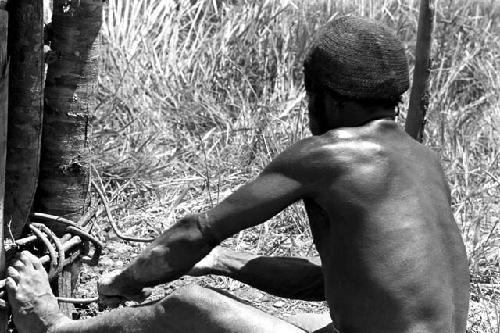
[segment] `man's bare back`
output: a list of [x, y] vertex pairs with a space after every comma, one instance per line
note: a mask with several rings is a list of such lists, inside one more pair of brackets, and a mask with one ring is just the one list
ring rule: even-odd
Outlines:
[[468, 265], [463, 244], [451, 212], [448, 186], [436, 155], [413, 140], [393, 122], [381, 120], [362, 127], [334, 130], [314, 139], [315, 144], [309, 149], [319, 151], [310, 164], [320, 165], [324, 176], [314, 196], [304, 199], [315, 243], [322, 259], [326, 288], [326, 296], [334, 318], [344, 332], [462, 332], [468, 306]]

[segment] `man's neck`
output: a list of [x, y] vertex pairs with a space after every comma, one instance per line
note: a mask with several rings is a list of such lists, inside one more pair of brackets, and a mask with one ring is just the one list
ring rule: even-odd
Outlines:
[[387, 116], [379, 117], [381, 116], [378, 116], [371, 118], [367, 120], [358, 126], [363, 126], [368, 124], [374, 121], [381, 120], [389, 120], [394, 121], [395, 119], [395, 117], [393, 116]]
[[367, 107], [354, 101], [349, 103], [346, 103], [342, 106], [346, 109], [341, 110], [340, 113], [342, 118], [340, 122], [343, 126], [350, 127], [362, 126], [370, 122], [383, 119], [390, 120], [394, 120], [395, 116], [395, 108], [387, 108], [375, 105]]

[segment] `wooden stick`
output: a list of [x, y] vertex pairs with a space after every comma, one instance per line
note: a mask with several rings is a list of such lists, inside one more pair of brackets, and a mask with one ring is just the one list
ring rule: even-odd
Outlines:
[[429, 102], [429, 86], [430, 62], [431, 46], [432, 40], [431, 38], [433, 26], [434, 6], [433, 0], [421, 0], [416, 47], [416, 61], [413, 79], [413, 83], [410, 95], [409, 108], [405, 126], [405, 131], [411, 136], [422, 143], [426, 115]]
[[83, 304], [88, 304], [93, 303], [98, 301], [98, 297], [85, 298], [81, 298], [63, 297], [56, 297], [59, 303], [60, 302], [66, 303]]
[[142, 242], [151, 242], [155, 240], [155, 238], [142, 238], [138, 237], [128, 236], [122, 233], [117, 226], [112, 214], [109, 206], [108, 201], [102, 189], [93, 181], [92, 182], [93, 186], [97, 192], [105, 208], [106, 213], [113, 230], [118, 237], [122, 239], [127, 241]]
[[[8, 83], [9, 77], [8, 72], [7, 47], [8, 25], [8, 15], [7, 11], [3, 10], [5, 3], [0, 0], [0, 279], [4, 279], [6, 270], [5, 259], [4, 229], [5, 225], [4, 216], [5, 178], [6, 155], [7, 149], [7, 131], [8, 109]], [[9, 316], [8, 309], [0, 309], [0, 333], [6, 333]], [[3, 295], [2, 298], [7, 296]]]

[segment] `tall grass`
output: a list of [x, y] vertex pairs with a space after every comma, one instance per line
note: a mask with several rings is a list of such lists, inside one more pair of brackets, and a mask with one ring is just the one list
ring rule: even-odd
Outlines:
[[[139, 232], [154, 232], [171, 224], [176, 215], [208, 208], [256, 174], [278, 153], [294, 142], [308, 135], [305, 94], [302, 79], [302, 61], [315, 33], [321, 25], [338, 15], [347, 14], [371, 16], [394, 28], [407, 47], [411, 70], [413, 66], [419, 2], [415, 0], [295, 1], [208, 0], [188, 1], [109, 0], [103, 33], [104, 39], [99, 97], [100, 103], [95, 113], [94, 142], [94, 164], [103, 178], [106, 188], [114, 197], [124, 224]], [[430, 107], [425, 134], [425, 144], [440, 153], [452, 190], [454, 213], [467, 247], [473, 281], [490, 284], [499, 282], [500, 154], [500, 7], [498, 1], [440, 0], [436, 4]], [[303, 208], [294, 206], [262, 226], [243, 232], [230, 244], [239, 248], [267, 253], [286, 252], [293, 254], [310, 250], [311, 240]], [[469, 332], [498, 332], [499, 292], [474, 285], [472, 301], [480, 306], [471, 310]], [[407, 95], [400, 113], [400, 122], [404, 122], [407, 109]]]

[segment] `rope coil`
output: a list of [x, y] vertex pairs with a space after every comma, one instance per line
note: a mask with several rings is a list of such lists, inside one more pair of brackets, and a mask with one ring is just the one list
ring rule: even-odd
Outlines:
[[[5, 245], [5, 249], [7, 257], [11, 258], [23, 247], [34, 245], [34, 243], [43, 244], [46, 253], [39, 258], [40, 262], [44, 265], [49, 264], [48, 273], [49, 279], [53, 279], [61, 273], [65, 266], [69, 265], [79, 258], [93, 266], [97, 265], [99, 258], [102, 253], [103, 245], [99, 240], [82, 229], [76, 223], [60, 217], [47, 214], [35, 213], [32, 217], [35, 222], [31, 222], [28, 226], [32, 234], [20, 239], [14, 241], [10, 240], [6, 240]], [[65, 302], [81, 304], [86, 304], [98, 301], [97, 297], [91, 298], [78, 298], [58, 297], [59, 302]], [[59, 238], [50, 228], [50, 223], [54, 222], [64, 226], [64, 235]], [[5, 279], [0, 280], [0, 309], [7, 307], [4, 297], [4, 293]], [[89, 244], [92, 244], [94, 249], [92, 256], [89, 256], [90, 247]]]

